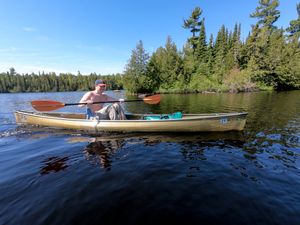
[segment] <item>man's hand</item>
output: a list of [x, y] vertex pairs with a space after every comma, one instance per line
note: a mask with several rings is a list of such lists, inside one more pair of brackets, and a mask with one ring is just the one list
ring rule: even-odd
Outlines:
[[86, 100], [85, 103], [86, 101], [87, 105], [89, 105], [93, 104], [93, 101], [91, 100]]

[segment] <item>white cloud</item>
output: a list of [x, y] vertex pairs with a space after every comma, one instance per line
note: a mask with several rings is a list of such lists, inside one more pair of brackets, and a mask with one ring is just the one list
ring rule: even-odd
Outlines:
[[[34, 48], [26, 49], [28, 48], [4, 47], [0, 51], [0, 73], [8, 71], [10, 67], [14, 67], [17, 73], [36, 73], [44, 71], [46, 73], [50, 72], [61, 73], [70, 73], [75, 74], [79, 71], [83, 74], [88, 74], [96, 72], [104, 75], [123, 72], [126, 61], [126, 57], [114, 57], [113, 60], [100, 54], [95, 55], [89, 52], [81, 52], [59, 49], [61, 51], [55, 51], [55, 48], [45, 49]], [[120, 56], [120, 54], [112, 54], [116, 56]]]
[[28, 32], [32, 32], [36, 31], [36, 28], [27, 26], [26, 26], [22, 28], [23, 31]]
[[14, 67], [17, 73], [24, 74], [28, 73], [28, 74], [32, 73], [46, 72], [44, 73], [55, 72], [56, 74], [63, 73], [71, 73], [76, 75], [79, 70], [83, 74], [88, 74], [96, 72], [98, 74], [106, 75], [109, 74], [122, 73], [124, 69], [124, 65], [121, 63], [102, 63], [97, 65], [93, 64], [89, 64], [87, 63], [83, 65], [79, 65], [75, 63], [70, 64], [66, 64], [52, 63], [52, 65], [48, 65], [44, 63], [38, 63], [32, 64], [27, 62], [23, 63], [17, 63], [8, 61], [0, 64], [0, 73], [4, 72], [9, 71], [9, 68]]
[[0, 53], [7, 53], [12, 52], [16, 52], [17, 48], [15, 47], [10, 47], [6, 48], [0, 48]]
[[40, 36], [36, 36], [35, 39], [38, 41], [50, 41], [51, 40], [48, 36], [44, 35], [38, 35]]
[[104, 51], [104, 46], [96, 45], [95, 46], [89, 45], [78, 44], [74, 46], [77, 47], [75, 48], [82, 50], [91, 50], [100, 51]]
[[[54, 68], [48, 67], [34, 66], [28, 65], [25, 65], [18, 67], [20, 70], [21, 71], [25, 71], [25, 73], [30, 73], [34, 72], [35, 73], [42, 72], [44, 71], [45, 73], [54, 72], [58, 74], [61, 73], [73, 73], [74, 75], [74, 71], [69, 71], [61, 69]], [[15, 67], [16, 71], [19, 71], [16, 69]]]

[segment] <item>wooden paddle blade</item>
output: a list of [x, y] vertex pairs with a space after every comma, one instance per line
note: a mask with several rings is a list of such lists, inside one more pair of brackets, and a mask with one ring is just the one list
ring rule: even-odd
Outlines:
[[160, 102], [160, 98], [161, 99], [159, 94], [156, 95], [148, 96], [143, 99], [144, 102], [148, 104], [158, 104]]
[[31, 104], [34, 109], [38, 111], [51, 111], [59, 109], [65, 106], [65, 104], [61, 102], [48, 100], [33, 100], [35, 101], [31, 101]]

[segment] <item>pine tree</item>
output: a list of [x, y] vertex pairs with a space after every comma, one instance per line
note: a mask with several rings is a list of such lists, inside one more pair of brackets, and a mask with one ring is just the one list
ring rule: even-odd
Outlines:
[[239, 62], [241, 47], [241, 42], [240, 38], [241, 32], [241, 24], [235, 24], [232, 40], [233, 44], [233, 59], [234, 65], [235, 67], [239, 67]]
[[5, 76], [6, 74], [5, 73], [1, 73], [0, 76], [0, 93], [7, 93], [8, 92], [7, 87], [5, 84], [6, 83], [5, 80]]
[[149, 55], [144, 49], [142, 41], [139, 41], [135, 48], [132, 52], [131, 57], [127, 65], [126, 66], [124, 74], [124, 85], [126, 89], [130, 92], [135, 93], [143, 92], [147, 92], [144, 87], [147, 86], [147, 82], [151, 82], [147, 78], [147, 64], [149, 60]]
[[227, 41], [228, 37], [226, 35], [226, 29], [224, 25], [223, 24], [217, 35], [216, 41], [214, 47], [215, 58], [214, 59], [214, 65], [213, 70], [214, 78], [217, 82], [221, 83], [223, 75], [224, 75], [226, 67], [225, 62], [226, 53], [227, 47]]
[[253, 18], [258, 18], [259, 20], [257, 24], [260, 26], [265, 27], [269, 28], [267, 29], [272, 29], [276, 28], [273, 24], [277, 21], [280, 16], [280, 14], [279, 10], [277, 10], [278, 5], [279, 7], [279, 1], [277, 0], [259, 0], [259, 4], [260, 4], [256, 9], [256, 11], [249, 16]]
[[297, 5], [297, 12], [298, 16], [297, 20], [294, 20], [290, 21], [290, 26], [285, 30], [290, 33], [289, 36], [292, 41], [296, 43], [299, 43], [300, 39], [299, 41], [300, 35], [300, 3], [298, 4]]
[[188, 39], [188, 41], [191, 45], [194, 51], [196, 50], [198, 41], [197, 34], [200, 30], [201, 24], [200, 17], [202, 13], [202, 11], [200, 7], [195, 7], [195, 8], [192, 12], [191, 16], [188, 19], [184, 20], [184, 23], [183, 28], [188, 29], [192, 32], [192, 37]]
[[152, 75], [155, 70], [158, 74], [157, 78], [159, 81], [161, 89], [172, 89], [177, 87], [174, 87], [180, 83], [185, 84], [184, 80], [182, 68], [183, 67], [183, 63], [181, 58], [177, 50], [177, 48], [175, 44], [172, 40], [170, 36], [168, 36], [166, 42], [165, 46], [163, 49], [162, 47], [158, 49], [157, 50], [152, 56], [150, 60], [151, 64], [149, 66], [149, 70], [153, 72], [151, 73]]
[[271, 48], [272, 43], [271, 36], [275, 32], [274, 36], [278, 35], [278, 30], [274, 24], [280, 16], [280, 12], [276, 9], [279, 5], [279, 0], [260, 0], [259, 3], [260, 5], [257, 7], [255, 12], [249, 16], [253, 18], [258, 18], [258, 22], [256, 24], [253, 28], [252, 36], [247, 43], [248, 47], [248, 53], [249, 57], [248, 68], [252, 74], [252, 78], [256, 81], [260, 82], [268, 86], [273, 86], [277, 85], [274, 82], [276, 76], [271, 60], [267, 58], [272, 56], [271, 52], [275, 49]]
[[194, 55], [194, 52], [190, 45], [188, 43], [184, 46], [183, 51], [183, 75], [185, 83], [189, 83], [191, 79], [193, 73], [195, 73], [197, 66], [196, 68], [197, 63], [196, 59]]
[[201, 23], [201, 26], [198, 40], [197, 45], [196, 53], [195, 53], [198, 63], [203, 63], [207, 62], [207, 50], [206, 35], [205, 24], [205, 20], [203, 19]]
[[15, 69], [12, 67], [9, 69], [9, 75], [15, 75], [16, 73]]
[[155, 51], [150, 58], [147, 68], [147, 73], [150, 79], [153, 81], [152, 84], [153, 91], [157, 91], [158, 90], [161, 83], [162, 83], [161, 78], [162, 80], [162, 69], [160, 57], [160, 52], [164, 51], [163, 50], [162, 46]]
[[213, 34], [210, 35], [209, 43], [207, 47], [207, 60], [208, 60], [207, 64], [209, 71], [209, 75], [211, 75], [213, 71], [211, 70], [213, 70], [214, 58], [214, 43]]

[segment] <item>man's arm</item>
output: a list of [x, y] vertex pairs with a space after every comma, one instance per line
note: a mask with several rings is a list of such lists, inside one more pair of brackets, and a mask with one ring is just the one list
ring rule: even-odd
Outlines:
[[[92, 94], [90, 93], [92, 92], [88, 92], [81, 98], [80, 103], [88, 103], [89, 104], [93, 102], [90, 100]], [[84, 104], [80, 104], [80, 105], [77, 106], [79, 107], [84, 107], [85, 105]]]

